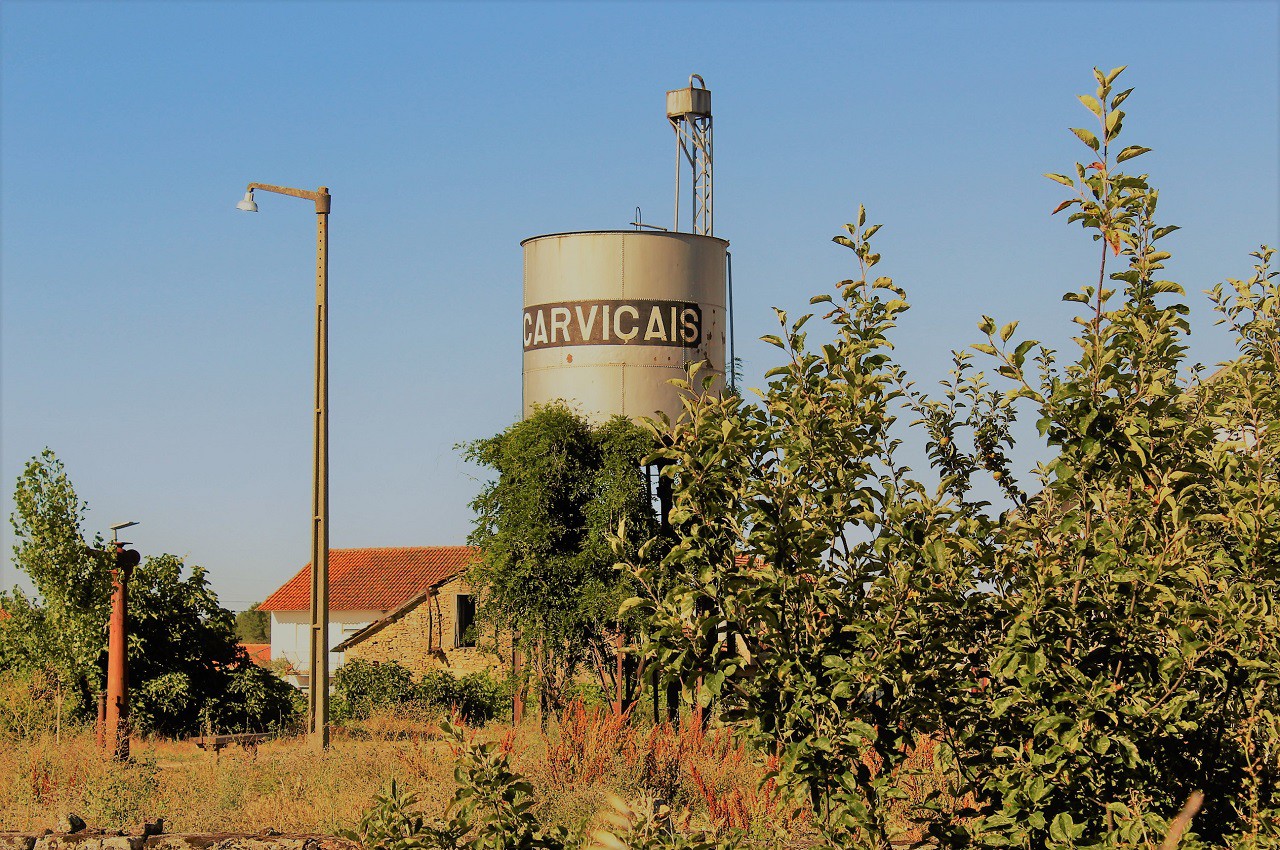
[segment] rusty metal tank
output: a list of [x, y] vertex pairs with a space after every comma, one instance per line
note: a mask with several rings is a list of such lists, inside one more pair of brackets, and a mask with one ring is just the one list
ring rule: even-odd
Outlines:
[[703, 374], [714, 373], [716, 392], [722, 389], [725, 369], [727, 240], [692, 233], [635, 230], [561, 233], [534, 237], [521, 242], [524, 251], [523, 374], [523, 415], [528, 415], [534, 406], [562, 399], [597, 422], [619, 413], [632, 419], [664, 413], [675, 419], [681, 410], [680, 392], [667, 381], [685, 376], [688, 363], [706, 361]]

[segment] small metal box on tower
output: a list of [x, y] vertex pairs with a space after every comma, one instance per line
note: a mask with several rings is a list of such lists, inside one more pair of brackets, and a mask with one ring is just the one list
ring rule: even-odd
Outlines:
[[668, 91], [666, 95], [666, 109], [668, 118], [677, 118], [687, 116], [709, 116], [711, 112], [711, 92], [705, 88], [696, 88], [692, 86], [686, 88]]

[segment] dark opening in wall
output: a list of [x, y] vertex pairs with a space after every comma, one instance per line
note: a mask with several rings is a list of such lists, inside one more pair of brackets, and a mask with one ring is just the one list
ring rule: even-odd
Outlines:
[[459, 594], [455, 597], [456, 601], [455, 639], [454, 644], [455, 648], [476, 646], [474, 623], [475, 623], [475, 605], [472, 595]]

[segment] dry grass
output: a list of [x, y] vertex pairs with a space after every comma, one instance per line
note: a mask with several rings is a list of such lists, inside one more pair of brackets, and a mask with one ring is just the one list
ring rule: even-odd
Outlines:
[[[52, 829], [61, 813], [73, 811], [100, 828], [125, 828], [162, 815], [171, 831], [263, 831], [331, 833], [354, 825], [374, 794], [393, 778], [419, 794], [425, 812], [442, 813], [454, 789], [452, 750], [439, 739], [435, 717], [385, 713], [337, 731], [329, 752], [313, 754], [302, 739], [280, 739], [249, 750], [232, 746], [215, 755], [182, 741], [135, 739], [131, 764], [113, 765], [95, 748], [91, 730], [80, 728], [0, 740], [0, 830]], [[719, 828], [740, 827], [757, 831], [803, 827], [807, 814], [790, 811], [774, 789], [758, 787], [766, 765], [723, 730], [704, 733], [695, 725], [649, 727], [616, 717], [604, 709], [574, 705], [546, 735], [533, 722], [517, 728], [496, 723], [468, 733], [485, 741], [498, 741], [535, 785], [546, 819], [572, 826], [594, 823], [609, 792], [626, 797], [653, 795], [670, 802], [693, 823]]]
[[[270, 828], [289, 833], [330, 833], [354, 826], [375, 793], [393, 779], [419, 795], [424, 812], [442, 814], [454, 790], [452, 747], [439, 739], [437, 716], [386, 712], [337, 730], [329, 752], [314, 754], [300, 737], [270, 741], [250, 751], [234, 746], [214, 755], [183, 741], [134, 740], [132, 764], [113, 765], [96, 749], [90, 729], [44, 730], [25, 738], [0, 737], [0, 831], [52, 829], [62, 812], [76, 812], [97, 828], [126, 828], [163, 815], [169, 832], [257, 832]], [[496, 741], [534, 785], [544, 820], [573, 827], [598, 825], [608, 793], [628, 799], [654, 797], [671, 804], [688, 827], [716, 830], [743, 829], [762, 846], [803, 845], [812, 828], [812, 812], [806, 803], [784, 795], [771, 781], [760, 783], [773, 764], [723, 729], [702, 730], [696, 723], [654, 726], [613, 715], [608, 709], [575, 704], [544, 734], [533, 721], [518, 727], [497, 723], [467, 733], [483, 741]]]
[[61, 812], [76, 811], [92, 825], [105, 828], [127, 827], [162, 814], [171, 831], [258, 831], [270, 827], [286, 832], [330, 832], [353, 825], [375, 792], [391, 777], [405, 779], [421, 790], [428, 808], [441, 807], [452, 791], [452, 758], [448, 747], [430, 737], [401, 740], [358, 740], [338, 735], [327, 754], [312, 753], [300, 738], [268, 742], [253, 750], [229, 748], [214, 756], [182, 741], [134, 741], [132, 764], [113, 765], [96, 750], [91, 732], [81, 730], [57, 740], [48, 736], [0, 744], [0, 830], [27, 830], [53, 827]]

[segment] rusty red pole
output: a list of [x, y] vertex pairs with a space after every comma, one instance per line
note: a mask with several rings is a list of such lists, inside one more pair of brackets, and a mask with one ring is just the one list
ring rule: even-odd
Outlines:
[[115, 759], [122, 760], [129, 757], [127, 658], [127, 588], [132, 569], [139, 562], [139, 555], [136, 551], [124, 549], [123, 544], [117, 543], [114, 557], [112, 606], [109, 626], [107, 686], [103, 743]]

